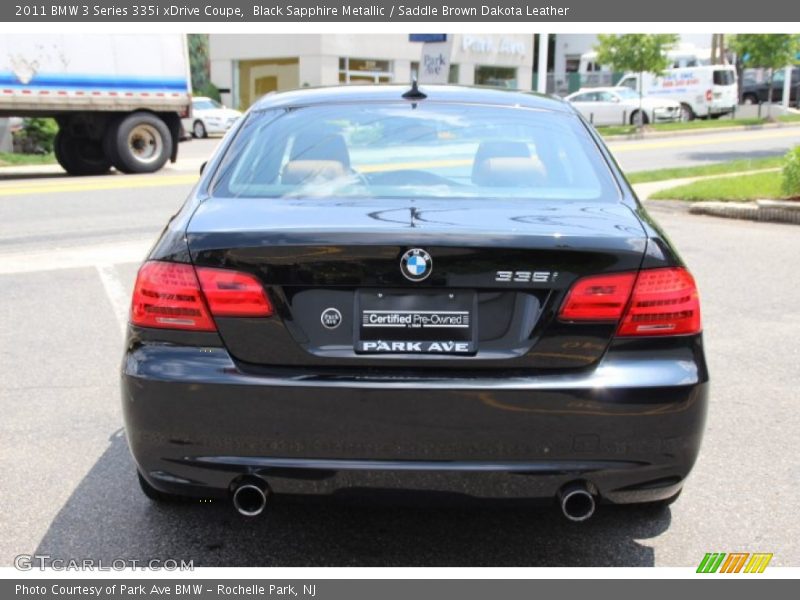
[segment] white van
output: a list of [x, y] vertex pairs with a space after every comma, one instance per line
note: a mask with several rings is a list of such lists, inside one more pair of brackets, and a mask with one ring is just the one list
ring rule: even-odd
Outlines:
[[[716, 118], [733, 112], [738, 100], [737, 76], [734, 66], [714, 65], [670, 69], [658, 76], [651, 73], [643, 73], [642, 78], [643, 91], [645, 95], [659, 96], [680, 102], [683, 113], [683, 120], [691, 120], [695, 118]], [[628, 87], [638, 92], [639, 73], [627, 73], [616, 85]]]

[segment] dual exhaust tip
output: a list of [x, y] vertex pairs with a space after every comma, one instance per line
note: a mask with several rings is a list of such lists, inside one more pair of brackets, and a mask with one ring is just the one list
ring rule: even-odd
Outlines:
[[243, 516], [252, 517], [260, 515], [264, 510], [271, 496], [271, 492], [266, 482], [259, 478], [252, 477], [244, 479], [235, 486], [232, 496], [233, 507]]
[[592, 517], [596, 508], [596, 502], [595, 497], [584, 482], [571, 482], [562, 487], [558, 494], [558, 500], [562, 513], [566, 519], [575, 522], [580, 522], [585, 521]]
[[[596, 499], [584, 482], [571, 482], [562, 487], [558, 494], [558, 499], [561, 510], [565, 518], [573, 522], [580, 522], [585, 521], [592, 517], [596, 508]], [[243, 516], [252, 517], [260, 515], [264, 510], [272, 494], [266, 482], [259, 478], [251, 477], [242, 480], [235, 486], [232, 496], [233, 507]]]

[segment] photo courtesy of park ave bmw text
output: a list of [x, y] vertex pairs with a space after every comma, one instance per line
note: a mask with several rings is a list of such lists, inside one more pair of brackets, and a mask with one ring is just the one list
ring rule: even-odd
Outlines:
[[798, 388], [800, 192], [800, 7], [778, 1], [656, 4], [621, 0], [411, 2], [369, 1], [48, 0], [0, 5], [0, 499], [0, 598], [137, 597], [367, 599], [603, 594], [673, 598], [705, 584], [735, 596], [756, 586], [787, 586], [800, 575]]

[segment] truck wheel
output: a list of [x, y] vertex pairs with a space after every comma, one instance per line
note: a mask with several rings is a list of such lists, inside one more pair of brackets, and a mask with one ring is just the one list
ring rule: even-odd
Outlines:
[[690, 105], [683, 103], [681, 105], [681, 120], [685, 122], [692, 121], [696, 118], [695, 114]]
[[193, 136], [198, 139], [205, 138], [208, 136], [206, 129], [203, 122], [198, 120], [193, 123]]
[[106, 137], [104, 146], [114, 166], [120, 171], [126, 173], [147, 173], [154, 172], [162, 168], [169, 158], [172, 152], [172, 140], [169, 130], [164, 122], [156, 116], [149, 113], [140, 112], [131, 114], [112, 124], [106, 133]]
[[747, 93], [749, 94], [743, 94], [743, 98], [742, 100], [743, 104], [747, 105], [751, 105], [758, 104], [758, 97], [754, 94]]
[[111, 167], [111, 162], [105, 154], [101, 142], [92, 139], [75, 137], [60, 129], [56, 135], [54, 142], [54, 154], [60, 165], [71, 175], [82, 176], [102, 174], [108, 172]]

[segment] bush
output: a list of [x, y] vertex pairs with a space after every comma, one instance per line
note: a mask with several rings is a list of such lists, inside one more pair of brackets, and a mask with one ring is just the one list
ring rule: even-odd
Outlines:
[[791, 198], [800, 198], [800, 146], [797, 146], [786, 154], [782, 175], [782, 192], [787, 196]]
[[209, 82], [209, 83], [198, 90], [194, 90], [193, 95], [196, 96], [203, 96], [208, 97], [221, 103], [221, 98], [220, 93], [218, 89], [214, 84]]
[[16, 152], [27, 154], [47, 154], [53, 152], [54, 139], [58, 130], [58, 126], [55, 120], [51, 118], [25, 118], [21, 129], [13, 134], [14, 148]]

